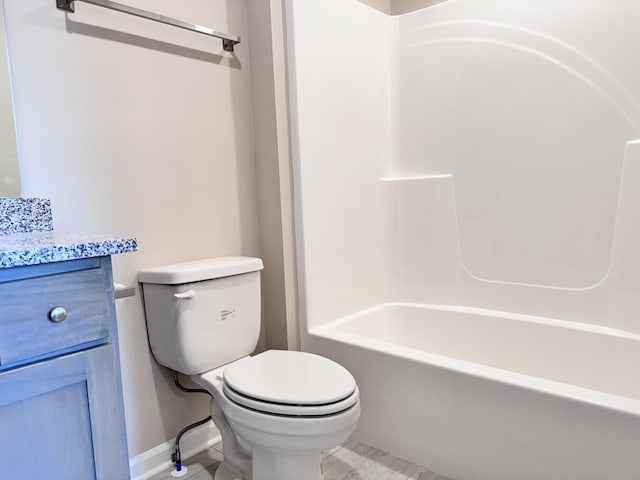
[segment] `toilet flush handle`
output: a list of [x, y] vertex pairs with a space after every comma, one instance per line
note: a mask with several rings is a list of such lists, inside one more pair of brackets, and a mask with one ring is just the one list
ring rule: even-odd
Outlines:
[[176, 293], [174, 294], [174, 298], [181, 299], [190, 299], [195, 298], [195, 292], [192, 290], [188, 290], [188, 291], [181, 293]]

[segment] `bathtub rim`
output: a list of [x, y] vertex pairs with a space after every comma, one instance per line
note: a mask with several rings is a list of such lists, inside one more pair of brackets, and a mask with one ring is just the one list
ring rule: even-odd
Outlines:
[[404, 307], [453, 312], [512, 319], [518, 321], [548, 325], [568, 329], [619, 337], [640, 342], [640, 335], [601, 326], [534, 316], [470, 307], [427, 304], [405, 302], [387, 302], [368, 307], [309, 330], [308, 336], [354, 345], [369, 351], [385, 353], [397, 358], [432, 366], [457, 373], [535, 392], [564, 398], [576, 402], [634, 416], [640, 418], [640, 399], [636, 399], [517, 372], [484, 365], [417, 349], [338, 330], [341, 325], [389, 307]]

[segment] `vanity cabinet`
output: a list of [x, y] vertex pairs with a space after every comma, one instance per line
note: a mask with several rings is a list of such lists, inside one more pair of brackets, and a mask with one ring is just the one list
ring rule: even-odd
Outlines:
[[130, 478], [125, 434], [115, 312], [110, 257], [100, 257], [5, 269], [0, 269], [0, 477], [15, 480], [125, 480]]

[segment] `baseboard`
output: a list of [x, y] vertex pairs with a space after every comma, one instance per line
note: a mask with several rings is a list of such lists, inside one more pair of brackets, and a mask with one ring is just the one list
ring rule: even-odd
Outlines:
[[[138, 455], [130, 460], [131, 480], [147, 480], [157, 474], [172, 468], [171, 456], [174, 446], [174, 439], [166, 442]], [[212, 422], [208, 423], [194, 429], [185, 435], [181, 440], [180, 444], [181, 456], [183, 461], [212, 446], [221, 441], [220, 433], [215, 427]]]

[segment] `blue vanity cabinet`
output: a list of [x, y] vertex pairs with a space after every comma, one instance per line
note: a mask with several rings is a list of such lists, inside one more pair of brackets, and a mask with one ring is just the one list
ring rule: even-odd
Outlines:
[[0, 477], [15, 480], [126, 480], [130, 478], [125, 434], [110, 256], [0, 270]]

